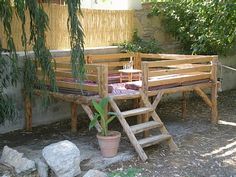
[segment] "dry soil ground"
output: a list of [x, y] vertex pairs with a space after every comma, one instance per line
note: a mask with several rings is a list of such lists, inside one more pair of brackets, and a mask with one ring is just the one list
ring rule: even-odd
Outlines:
[[[98, 168], [105, 172], [120, 171], [126, 171], [130, 169], [134, 169], [139, 171], [138, 176], [144, 176], [148, 177], [155, 176], [162, 176], [167, 177], [178, 176], [189, 177], [200, 176], [205, 177], [212, 176], [236, 176], [236, 90], [219, 93], [219, 105], [220, 125], [213, 125], [209, 123], [210, 112], [206, 105], [199, 99], [191, 94], [187, 104], [188, 111], [186, 120], [181, 120], [181, 102], [177, 100], [161, 102], [157, 111], [169, 131], [173, 136], [174, 140], [179, 148], [176, 152], [170, 152], [167, 146], [163, 145], [153, 146], [144, 150], [149, 157], [148, 161], [144, 163], [140, 161], [133, 149], [124, 133], [123, 133], [119, 155], [115, 158], [111, 159], [104, 159], [100, 156], [95, 136], [96, 132], [95, 130], [89, 132], [87, 126], [88, 124], [85, 118], [79, 122], [79, 132], [76, 134], [71, 134], [69, 130], [69, 122], [67, 121], [58, 123], [51, 125], [34, 128], [33, 133], [27, 133], [23, 131], [18, 131], [2, 135], [0, 135], [0, 152], [5, 144], [25, 153], [28, 158], [36, 158], [40, 156], [43, 147], [51, 143], [66, 139], [70, 140], [79, 146], [83, 155], [81, 166], [82, 170], [85, 171], [91, 168]], [[117, 122], [113, 122], [113, 128], [123, 131]]]

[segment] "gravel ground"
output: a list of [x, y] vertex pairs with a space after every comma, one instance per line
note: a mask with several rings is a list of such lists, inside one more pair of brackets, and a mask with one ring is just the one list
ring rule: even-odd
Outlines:
[[[204, 177], [236, 176], [236, 90], [233, 90], [219, 94], [219, 105], [220, 125], [213, 125], [209, 123], [210, 111], [206, 105], [199, 99], [191, 94], [189, 97], [187, 109], [188, 109], [186, 121], [181, 119], [181, 101], [162, 101], [158, 107], [158, 114], [162, 119], [177, 145], [179, 149], [174, 152], [170, 152], [167, 146], [163, 144], [150, 147], [145, 149], [146, 154], [149, 156], [149, 160], [144, 163], [137, 156], [124, 133], [123, 133], [120, 150], [121, 155], [121, 159], [114, 161], [111, 160], [106, 166], [92, 165], [86, 157], [82, 162], [82, 170], [86, 171], [91, 168], [99, 168], [106, 172], [119, 171], [126, 171], [130, 169], [138, 169], [139, 173], [136, 175], [141, 177], [162, 176], [167, 177], [178, 176], [189, 177], [200, 176]], [[79, 121], [79, 131], [76, 135], [69, 132], [69, 121], [61, 122], [51, 125], [34, 128], [33, 133], [29, 134], [23, 131], [18, 131], [2, 135], [0, 135], [0, 150], [6, 145], [20, 150], [23, 147], [28, 150], [28, 155], [34, 156], [34, 153], [39, 153], [42, 148], [48, 144], [64, 139], [68, 139], [74, 142], [82, 142], [83, 145], [88, 147], [97, 148], [97, 143], [95, 138], [96, 130], [88, 132], [86, 118]], [[103, 159], [100, 155], [95, 163], [105, 163], [108, 161]], [[123, 130], [117, 126], [118, 123], [113, 122], [113, 129]], [[128, 154], [128, 158], [122, 153], [124, 152]]]
[[181, 120], [181, 105], [180, 101], [162, 103], [158, 110], [160, 116], [165, 123], [166, 127], [173, 136], [174, 140], [178, 146], [178, 150], [174, 152], [170, 152], [167, 146], [162, 145], [149, 147], [145, 151], [149, 157], [148, 162], [142, 163], [137, 157], [129, 161], [113, 165], [107, 169], [107, 171], [124, 170], [128, 168], [136, 168], [141, 170], [141, 173], [137, 176], [158, 177], [160, 176], [167, 177], [181, 176], [186, 177], [209, 177], [207, 176], [216, 177], [223, 177], [236, 176], [236, 90], [219, 93], [219, 108], [220, 124], [215, 126], [209, 123], [210, 112], [206, 105], [199, 99], [195, 97], [188, 100], [188, 107], [187, 120]]

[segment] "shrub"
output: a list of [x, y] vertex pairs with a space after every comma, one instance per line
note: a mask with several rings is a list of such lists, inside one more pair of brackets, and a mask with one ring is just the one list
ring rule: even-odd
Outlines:
[[125, 42], [118, 45], [121, 46], [123, 52], [134, 52], [151, 53], [157, 53], [161, 51], [163, 51], [162, 50], [158, 42], [159, 41], [153, 40], [155, 39], [149, 40], [147, 40], [141, 39], [138, 35], [136, 30], [133, 34], [131, 42]]
[[196, 54], [225, 54], [234, 47], [236, 39], [236, 5], [233, 1], [209, 0], [210, 1], [200, 0], [197, 1], [193, 0], [168, 0], [161, 5], [157, 4], [154, 5], [152, 10], [151, 15], [159, 15], [163, 16], [163, 23], [167, 32], [171, 33], [175, 38], [181, 42], [184, 50]]

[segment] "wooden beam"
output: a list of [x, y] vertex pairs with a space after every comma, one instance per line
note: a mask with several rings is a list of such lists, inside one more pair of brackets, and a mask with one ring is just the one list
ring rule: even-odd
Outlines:
[[173, 65], [187, 64], [198, 63], [204, 63], [212, 61], [212, 59], [215, 57], [211, 56], [200, 56], [197, 58], [190, 58], [186, 59], [172, 60], [157, 61], [149, 62], [141, 62], [143, 63], [147, 63], [148, 65], [148, 67], [161, 67]]
[[211, 92], [211, 99], [212, 105], [211, 122], [214, 124], [218, 124], [218, 120], [219, 120], [218, 116], [217, 99], [218, 95], [217, 94], [218, 89], [217, 82], [218, 82], [217, 79], [217, 68], [218, 56], [215, 56], [214, 60], [212, 62], [212, 69], [211, 74], [212, 74], [211, 78], [213, 82]]
[[146, 58], [157, 59], [161, 60], [159, 59], [166, 60], [173, 60], [186, 59], [193, 58], [206, 57], [203, 55], [190, 55], [174, 54], [151, 54], [141, 53], [141, 58]]
[[198, 87], [193, 90], [203, 99], [203, 101], [211, 108], [212, 108], [212, 104], [210, 100], [206, 94], [202, 91], [203, 90]]
[[158, 81], [158, 78], [151, 80], [148, 81], [148, 87], [151, 87], [161, 85], [173, 84], [177, 83], [175, 84], [186, 82], [194, 81], [199, 80], [210, 79], [211, 74], [209, 73], [190, 73], [192, 74], [181, 75], [173, 77], [164, 78], [160, 78]]
[[71, 103], [71, 131], [74, 133], [78, 132], [77, 131], [77, 123], [78, 121], [77, 120], [78, 106], [76, 103]]
[[154, 111], [161, 100], [162, 97], [164, 93], [162, 92], [164, 91], [160, 91], [157, 95], [152, 105], [152, 106], [154, 109]]
[[120, 58], [126, 58], [133, 57], [136, 55], [132, 53], [119, 53], [117, 54], [110, 54], [94, 55], [89, 55], [89, 59], [93, 62], [95, 62], [97, 60], [108, 60]]
[[[59, 99], [63, 101], [69, 102], [73, 102], [77, 104], [87, 104], [92, 100], [88, 99], [91, 97], [81, 96], [83, 95], [69, 94], [54, 92], [50, 92], [49, 90], [49, 95], [55, 98], [55, 99]], [[43, 91], [36, 89], [34, 89], [34, 94], [40, 96], [42, 95]]]
[[190, 66], [186, 68], [180, 69], [169, 69], [161, 70], [153, 71], [149, 71], [149, 77], [161, 76], [165, 75], [178, 74], [182, 74], [194, 72], [198, 71], [199, 72], [210, 72], [212, 67], [211, 65], [199, 65], [201, 66], [197, 65], [196, 66], [192, 65], [194, 66]]

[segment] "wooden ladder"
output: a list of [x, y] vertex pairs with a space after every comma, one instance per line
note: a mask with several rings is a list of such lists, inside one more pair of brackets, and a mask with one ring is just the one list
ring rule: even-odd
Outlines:
[[[155, 107], [150, 103], [147, 96], [141, 91], [140, 92], [140, 96], [144, 106], [139, 108], [134, 109], [122, 112], [120, 110], [115, 101], [116, 100], [116, 96], [110, 97], [109, 102], [111, 106], [111, 107], [117, 114], [117, 116], [122, 126], [130, 141], [139, 155], [142, 161], [146, 161], [148, 158], [146, 154], [142, 148], [146, 147], [163, 142], [163, 141], [167, 141], [168, 144], [171, 150], [175, 150], [178, 148], [177, 147], [173, 140], [171, 135], [170, 135], [159, 117], [155, 111]], [[143, 115], [145, 114], [149, 114], [152, 118], [154, 120], [150, 120], [146, 122], [130, 126], [126, 120], [127, 117], [137, 116], [139, 115]], [[151, 136], [141, 139], [138, 140], [135, 135], [136, 134], [150, 130], [157, 128], [160, 130], [161, 134], [157, 135]], [[157, 95], [157, 97], [160, 96], [161, 95]]]

